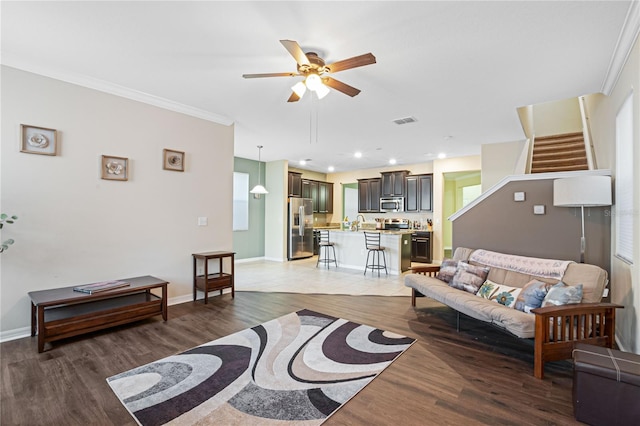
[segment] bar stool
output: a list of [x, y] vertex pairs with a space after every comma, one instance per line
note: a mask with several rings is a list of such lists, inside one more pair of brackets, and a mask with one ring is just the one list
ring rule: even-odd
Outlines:
[[[382, 247], [380, 243], [381, 235], [379, 232], [375, 233], [368, 232], [364, 232], [365, 238], [365, 246], [368, 251], [364, 275], [366, 275], [367, 269], [372, 269], [372, 274], [374, 270], [378, 270], [378, 276], [380, 276], [380, 269], [384, 269], [386, 274], [388, 275], [386, 264], [385, 247]], [[380, 265], [380, 252], [382, 254], [384, 265]], [[369, 257], [373, 251], [372, 263], [369, 263]]]
[[[334, 243], [330, 241], [330, 235], [328, 230], [320, 230], [319, 244], [318, 248], [319, 252], [316, 267], [318, 267], [319, 262], [325, 263], [328, 269], [330, 263], [335, 263], [336, 267], [338, 266], [337, 264]], [[333, 258], [329, 257], [329, 249], [330, 247], [333, 253]], [[324, 250], [324, 256], [322, 255]]]

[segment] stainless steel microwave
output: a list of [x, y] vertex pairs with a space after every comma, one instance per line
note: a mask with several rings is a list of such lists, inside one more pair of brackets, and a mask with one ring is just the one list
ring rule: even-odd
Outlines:
[[404, 212], [404, 197], [385, 197], [380, 199], [380, 212]]

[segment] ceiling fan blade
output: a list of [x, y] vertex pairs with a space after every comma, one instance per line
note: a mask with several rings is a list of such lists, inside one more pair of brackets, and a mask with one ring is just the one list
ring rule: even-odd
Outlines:
[[323, 77], [322, 80], [324, 84], [332, 88], [352, 97], [358, 95], [361, 91], [351, 86], [330, 77]]
[[280, 40], [281, 43], [294, 58], [298, 65], [310, 65], [309, 60], [299, 45], [296, 41], [288, 40]]
[[359, 67], [376, 63], [376, 59], [374, 55], [370, 53], [342, 60], [326, 65], [326, 68], [328, 68], [329, 72], [333, 73], [353, 68]]
[[293, 91], [287, 102], [298, 102], [296, 101], [300, 100], [300, 96], [299, 96], [294, 92]]
[[253, 78], [274, 77], [292, 77], [299, 76], [299, 74], [291, 72], [284, 72], [280, 73], [272, 73], [250, 74], [243, 74], [242, 77], [245, 78]]

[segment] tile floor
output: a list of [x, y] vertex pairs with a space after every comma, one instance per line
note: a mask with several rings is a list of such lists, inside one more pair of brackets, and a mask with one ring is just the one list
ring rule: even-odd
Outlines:
[[342, 268], [332, 265], [328, 268], [321, 264], [316, 268], [317, 255], [311, 258], [292, 261], [280, 262], [261, 260], [246, 262], [236, 262], [235, 269], [235, 291], [242, 291], [285, 292], [300, 293], [396, 296], [410, 296], [412, 290], [404, 285], [404, 275], [385, 275], [383, 270], [380, 276], [368, 270], [366, 277], [363, 270]]

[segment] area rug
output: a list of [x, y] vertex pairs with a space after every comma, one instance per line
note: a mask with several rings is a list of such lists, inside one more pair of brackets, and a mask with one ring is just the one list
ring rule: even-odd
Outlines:
[[221, 425], [319, 425], [370, 382], [414, 343], [414, 339], [308, 310], [301, 310], [216, 340], [176, 355], [165, 358], [111, 377], [107, 381], [120, 400], [140, 425], [180, 424]]

